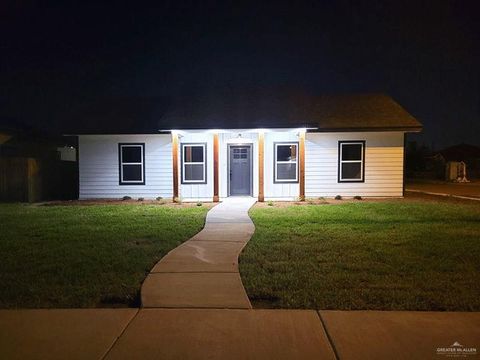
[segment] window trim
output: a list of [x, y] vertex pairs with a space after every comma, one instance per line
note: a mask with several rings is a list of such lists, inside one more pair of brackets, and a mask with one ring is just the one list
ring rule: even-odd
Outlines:
[[[119, 181], [119, 185], [145, 185], [145, 143], [118, 143], [118, 147]], [[123, 180], [123, 165], [138, 165], [141, 164], [142, 172], [141, 170], [142, 177], [142, 181]], [[141, 151], [141, 158], [142, 160], [139, 164], [138, 162], [132, 163], [127, 162], [123, 162], [122, 155], [122, 147], [140, 147]]]
[[[181, 184], [186, 184], [190, 185], [195, 184], [207, 184], [207, 142], [200, 142], [198, 143], [181, 143], [180, 149], [181, 153]], [[184, 150], [185, 146], [199, 146], [203, 147], [203, 162], [184, 162]], [[185, 180], [185, 164], [203, 164], [203, 172], [204, 176], [203, 180]]]
[[[365, 183], [365, 156], [366, 140], [339, 140], [338, 143], [338, 158], [337, 165], [338, 169], [337, 180], [338, 183]], [[361, 155], [361, 160], [348, 160], [342, 161], [342, 144], [358, 144], [362, 146]], [[343, 179], [342, 177], [341, 168], [343, 163], [361, 163], [361, 179]]]
[[[300, 157], [299, 148], [299, 142], [292, 141], [290, 142], [274, 142], [274, 146], [273, 149], [274, 153], [273, 170], [273, 179], [274, 184], [292, 184], [299, 183], [299, 161]], [[277, 147], [280, 145], [295, 145], [297, 150], [297, 156], [295, 161], [283, 161], [277, 162]], [[281, 180], [283, 179], [277, 179], [277, 167], [278, 163], [282, 164], [295, 163], [296, 165], [296, 173], [295, 180], [289, 179]]]

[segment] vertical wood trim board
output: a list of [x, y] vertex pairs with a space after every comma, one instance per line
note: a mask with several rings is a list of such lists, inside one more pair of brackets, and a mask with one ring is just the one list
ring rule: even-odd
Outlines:
[[213, 187], [214, 188], [213, 199], [214, 202], [219, 202], [219, 137], [217, 133], [216, 132], [213, 136], [213, 154], [214, 158], [213, 179], [214, 180]]
[[299, 196], [301, 201], [305, 201], [305, 132], [301, 131], [299, 135], [299, 153], [300, 151], [299, 158], [300, 163], [299, 170]]
[[173, 178], [173, 201], [177, 200], [179, 196], [179, 184], [178, 179], [179, 181], [178, 170], [178, 150], [179, 146], [178, 141], [178, 134], [174, 133], [172, 133], [172, 146]]
[[264, 200], [264, 134], [263, 132], [259, 132], [258, 139], [259, 159], [258, 164], [259, 162], [258, 174], [259, 176], [258, 201], [263, 202]]

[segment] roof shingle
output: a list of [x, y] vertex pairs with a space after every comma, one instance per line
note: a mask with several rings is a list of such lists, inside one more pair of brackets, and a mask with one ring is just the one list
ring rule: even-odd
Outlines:
[[252, 90], [248, 92], [227, 92], [217, 96], [206, 93], [199, 96], [179, 97], [172, 101], [165, 98], [125, 98], [98, 103], [87, 106], [75, 116], [81, 130], [74, 133], [80, 134], [109, 133], [113, 134], [126, 133], [156, 133], [161, 130], [202, 129], [292, 128], [310, 128], [314, 131], [372, 131], [389, 130], [420, 131], [422, 126], [418, 121], [389, 96], [381, 94], [371, 94], [314, 96], [299, 92], [269, 92]]

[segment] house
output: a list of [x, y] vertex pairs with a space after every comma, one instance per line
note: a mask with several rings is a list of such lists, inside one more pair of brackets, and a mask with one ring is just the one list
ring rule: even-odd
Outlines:
[[[206, 94], [196, 97], [184, 97], [171, 104], [162, 112], [152, 102], [143, 102], [137, 107], [123, 102], [115, 111], [113, 122], [132, 124], [131, 128], [116, 131], [116, 127], [96, 131], [88, 128], [86, 118], [82, 120], [87, 131], [77, 133], [79, 148], [79, 199], [132, 197], [133, 198], [178, 198], [184, 201], [218, 201], [230, 196], [252, 196], [261, 200], [290, 200], [314, 197], [354, 196], [371, 197], [403, 197], [404, 173], [404, 146], [406, 133], [421, 131], [422, 125], [389, 96], [377, 94], [330, 96], [315, 96], [291, 93], [261, 93], [253, 92], [238, 94], [226, 93], [216, 97]], [[99, 124], [112, 123], [107, 110], [104, 117], [90, 113], [89, 121]], [[146, 118], [155, 124], [150, 130], [143, 123]]]
[[452, 162], [464, 162], [466, 165], [467, 173], [469, 178], [480, 178], [480, 149], [478, 146], [463, 143], [448, 147], [435, 153], [431, 156], [425, 159], [428, 167], [438, 169], [437, 172], [443, 180], [444, 177], [447, 163]]

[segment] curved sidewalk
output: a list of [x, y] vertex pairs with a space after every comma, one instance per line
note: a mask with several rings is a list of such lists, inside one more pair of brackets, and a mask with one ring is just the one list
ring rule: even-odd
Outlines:
[[254, 226], [248, 215], [249, 208], [257, 201], [253, 198], [247, 197], [236, 197], [227, 199], [210, 210], [207, 214], [205, 228], [187, 241], [171, 251], [156, 264], [143, 283], [141, 290], [142, 307], [159, 308], [210, 308], [251, 309], [251, 305], [247, 296], [240, 277], [238, 267], [238, 256], [253, 234]]

